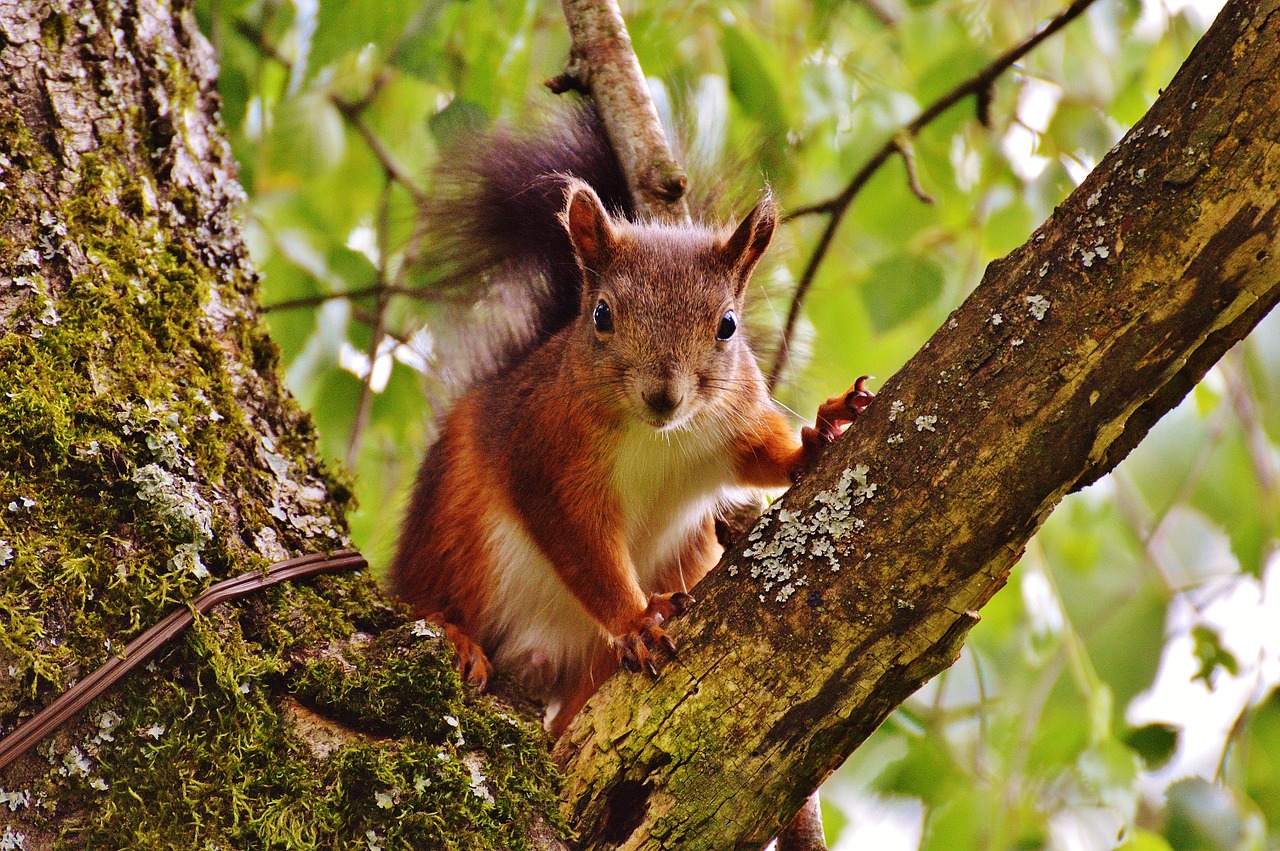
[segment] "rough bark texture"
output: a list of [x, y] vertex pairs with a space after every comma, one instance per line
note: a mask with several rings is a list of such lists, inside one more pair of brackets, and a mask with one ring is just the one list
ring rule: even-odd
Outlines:
[[1231, 1], [1149, 113], [1022, 248], [990, 266], [981, 285], [901, 372], [888, 382], [862, 420], [774, 507], [696, 592], [701, 602], [671, 627], [680, 650], [655, 682], [634, 675], [611, 678], [558, 745], [556, 756], [567, 767], [562, 812], [579, 829], [583, 848], [760, 848], [810, 792], [915, 689], [953, 661], [980, 607], [1003, 586], [1026, 541], [1062, 498], [1117, 463], [1221, 355], [1280, 300], [1280, 0]]
[[[347, 490], [316, 458], [311, 423], [281, 388], [275, 349], [257, 315], [256, 277], [232, 214], [242, 195], [219, 121], [212, 53], [183, 5], [0, 1], [0, 310], [0, 736], [11, 730], [151, 624], [214, 581], [306, 551], [334, 549], [344, 543]], [[442, 641], [424, 625], [402, 627], [368, 576], [350, 575], [272, 590], [261, 598], [198, 618], [191, 635], [0, 775], [7, 799], [0, 826], [27, 847], [357, 847], [375, 839], [391, 847], [433, 847], [446, 836], [459, 847], [525, 847], [550, 799], [548, 767], [541, 733], [465, 700]]]
[[554, 91], [577, 88], [588, 93], [600, 114], [628, 181], [637, 210], [649, 217], [688, 221], [689, 213], [684, 197], [688, 177], [672, 155], [616, 0], [563, 0], [562, 6], [572, 41], [570, 58], [564, 75], [549, 83]]

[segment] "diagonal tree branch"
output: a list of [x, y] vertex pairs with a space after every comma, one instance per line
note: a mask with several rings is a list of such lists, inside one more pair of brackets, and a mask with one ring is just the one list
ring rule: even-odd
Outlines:
[[1231, 0], [1152, 109], [1024, 246], [989, 267], [981, 285], [883, 391], [854, 429], [766, 515], [696, 592], [702, 602], [671, 626], [680, 650], [654, 683], [637, 676], [616, 676], [606, 683], [555, 748], [566, 773], [561, 810], [578, 828], [582, 848], [757, 848], [779, 829], [780, 821], [919, 685], [952, 661], [979, 608], [1004, 585], [1025, 544], [1063, 497], [1115, 465], [1221, 356], [1280, 301], [1280, 146], [1275, 142], [1280, 116], [1280, 0]]
[[804, 268], [793, 295], [777, 352], [768, 374], [769, 388], [775, 387], [787, 365], [791, 343], [803, 304], [846, 212], [873, 175], [895, 154], [903, 158], [914, 193], [924, 201], [927, 197], [914, 178], [913, 156], [910, 152], [910, 140], [953, 106], [971, 95], [978, 96], [979, 112], [984, 124], [991, 88], [997, 78], [1044, 41], [1084, 12], [1096, 0], [1075, 0], [1068, 7], [1038, 31], [994, 60], [973, 77], [959, 84], [927, 107], [914, 119], [898, 131], [870, 156], [840, 193], [827, 200], [795, 209], [787, 216], [788, 220], [812, 214], [826, 214], [828, 220]]
[[648, 216], [679, 221], [689, 221], [689, 211], [684, 196], [688, 177], [671, 152], [616, 0], [562, 0], [562, 8], [572, 41], [566, 72], [546, 83], [557, 94], [574, 89], [591, 95], [631, 188], [636, 208]]

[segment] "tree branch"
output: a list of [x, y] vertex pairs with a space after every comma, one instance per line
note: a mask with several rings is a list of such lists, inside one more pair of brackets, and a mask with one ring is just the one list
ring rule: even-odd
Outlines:
[[669, 627], [681, 650], [654, 681], [634, 675], [610, 678], [556, 746], [556, 758], [566, 767], [561, 810], [576, 825], [583, 848], [713, 848], [762, 846], [782, 821], [913, 690], [952, 660], [977, 611], [1004, 584], [1027, 541], [1063, 497], [1112, 464], [1280, 299], [1280, 198], [1275, 191], [1280, 159], [1273, 132], [1280, 122], [1280, 0], [1232, 0], [1151, 110], [1023, 247], [989, 266], [981, 285], [884, 389], [853, 430], [759, 522], [753, 531], [698, 588], [699, 604]]
[[896, 153], [903, 157], [912, 191], [923, 200], [927, 198], [914, 175], [913, 161], [909, 151], [910, 140], [954, 105], [970, 95], [979, 95], [979, 114], [984, 124], [990, 89], [997, 78], [1042, 42], [1084, 12], [1096, 0], [1076, 0], [1041, 29], [994, 60], [974, 76], [958, 85], [935, 101], [882, 145], [853, 176], [841, 192], [827, 200], [795, 209], [784, 219], [788, 221], [810, 214], [827, 214], [829, 218], [799, 279], [784, 325], [781, 341], [768, 375], [769, 388], [775, 387], [786, 367], [801, 308], [845, 214], [854, 200], [875, 173]]
[[595, 104], [628, 181], [637, 210], [648, 216], [688, 222], [690, 216], [684, 197], [688, 177], [671, 152], [616, 0], [562, 0], [562, 7], [572, 41], [570, 56], [564, 73], [546, 83], [556, 93], [572, 90], [588, 92]]
[[[403, 167], [364, 119], [363, 114], [385, 81], [385, 76], [380, 76], [367, 96], [356, 102], [349, 101], [334, 92], [329, 92], [328, 99], [343, 118], [363, 139], [389, 178], [398, 183], [412, 196], [419, 208], [426, 202], [426, 193]], [[278, 63], [287, 71], [292, 71], [293, 63], [265, 38], [263, 32], [243, 19], [235, 19], [234, 30], [255, 46], [262, 55]]]

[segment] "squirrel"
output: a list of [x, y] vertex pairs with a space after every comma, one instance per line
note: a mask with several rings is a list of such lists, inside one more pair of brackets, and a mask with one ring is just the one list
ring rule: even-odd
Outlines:
[[436, 623], [456, 648], [456, 664], [464, 678], [483, 688], [495, 668], [541, 691], [547, 699], [546, 728], [556, 738], [603, 680], [619, 666], [656, 673], [660, 650], [676, 650], [662, 625], [694, 601], [688, 592], [717, 563], [722, 551], [714, 530], [715, 511], [737, 491], [787, 488], [873, 399], [862, 378], [846, 393], [828, 400], [798, 436], [772, 399], [741, 325], [748, 280], [772, 240], [779, 212], [768, 192], [735, 229], [639, 220], [600, 120], [582, 106], [530, 134], [498, 129], [447, 152], [437, 173], [437, 195], [426, 217], [444, 269], [441, 286], [466, 279], [491, 280], [508, 296], [524, 294], [529, 305], [516, 333], [504, 339], [467, 392], [450, 409], [417, 475], [390, 574], [391, 589], [420, 617]]

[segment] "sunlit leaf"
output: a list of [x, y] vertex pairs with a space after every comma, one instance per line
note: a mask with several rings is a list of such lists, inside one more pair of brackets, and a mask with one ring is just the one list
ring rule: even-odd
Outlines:
[[942, 293], [943, 273], [938, 264], [928, 259], [908, 254], [901, 254], [889, 258], [873, 267], [870, 277], [863, 290], [868, 311], [877, 332], [892, 329], [932, 303]]
[[1248, 829], [1230, 791], [1196, 776], [1176, 782], [1168, 790], [1164, 833], [1174, 851], [1219, 851], [1236, 848]]
[[310, 44], [309, 63], [313, 71], [323, 68], [350, 51], [357, 51], [369, 45], [380, 45], [385, 50], [393, 46], [422, 4], [417, 0], [380, 0], [376, 3], [320, 2], [315, 31]]
[[1273, 831], [1280, 827], [1280, 691], [1273, 691], [1270, 697], [1253, 710], [1241, 748], [1241, 757], [1246, 760], [1246, 776], [1248, 793], [1253, 802], [1259, 807]]

